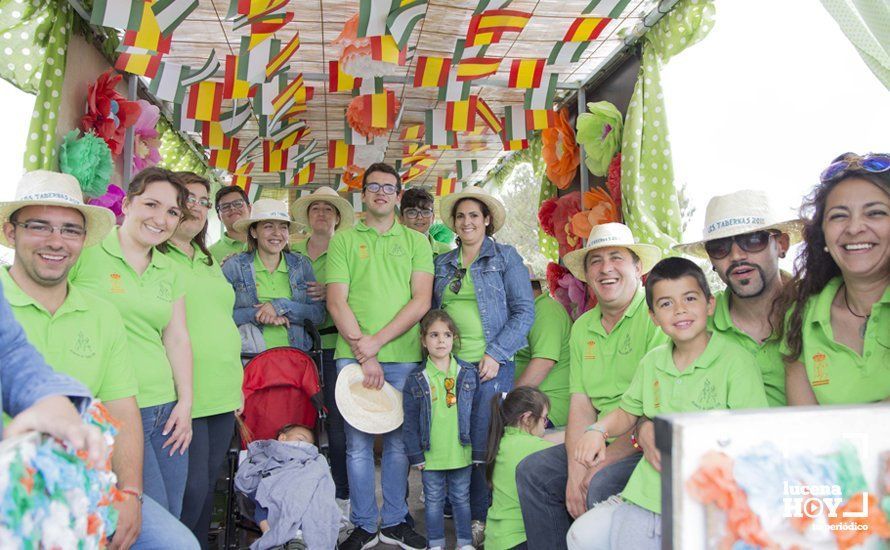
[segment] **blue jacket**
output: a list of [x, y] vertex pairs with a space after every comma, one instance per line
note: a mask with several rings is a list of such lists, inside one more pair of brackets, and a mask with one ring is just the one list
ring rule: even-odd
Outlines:
[[[426, 363], [425, 359], [419, 368], [410, 374], [403, 389], [403, 405], [404, 413], [403, 438], [410, 465], [414, 466], [425, 462], [424, 451], [430, 450], [431, 410], [430, 383], [424, 370]], [[478, 372], [474, 366], [457, 358], [458, 372], [456, 383], [458, 390], [456, 395], [458, 411], [459, 441], [460, 445], [472, 445], [472, 459], [474, 463], [480, 463], [485, 461], [488, 431], [487, 420], [475, 412], [485, 403], [480, 403], [481, 392], [477, 391], [479, 384]]]
[[[528, 273], [521, 257], [512, 246], [497, 243], [488, 236], [483, 243], [477, 258], [470, 267], [486, 343], [486, 353], [502, 364], [512, 358], [517, 351], [527, 345], [527, 336], [534, 321], [534, 300]], [[458, 270], [460, 247], [436, 257], [432, 308], [441, 308], [444, 292], [450, 292], [448, 286]]]
[[[292, 298], [279, 298], [271, 301], [278, 315], [285, 315], [291, 323], [287, 331], [290, 346], [306, 351], [312, 347], [311, 339], [303, 326], [307, 319], [319, 327], [324, 320], [326, 313], [324, 301], [313, 302], [307, 295], [307, 283], [316, 281], [310, 261], [302, 255], [287, 251], [284, 255], [287, 266], [292, 294]], [[235, 299], [233, 317], [236, 325], [253, 324], [262, 330], [262, 326], [255, 318], [256, 310], [254, 306], [259, 303], [256, 287], [254, 265], [254, 252], [243, 252], [231, 257], [222, 264], [222, 272], [235, 289]]]
[[[66, 375], [56, 372], [46, 364], [40, 353], [29, 343], [21, 326], [15, 318], [0, 286], [0, 408], [12, 418], [45, 397], [56, 395], [68, 396], [81, 413], [88, 406], [91, 400], [89, 391], [83, 385]], [[0, 439], [2, 439], [2, 423], [0, 423]]]

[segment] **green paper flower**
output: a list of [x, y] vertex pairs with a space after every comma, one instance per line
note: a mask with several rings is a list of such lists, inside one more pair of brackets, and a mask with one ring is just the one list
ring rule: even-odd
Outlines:
[[585, 163], [590, 172], [597, 176], [605, 176], [612, 158], [620, 150], [623, 121], [622, 115], [612, 103], [605, 101], [587, 104], [589, 112], [580, 114], [577, 120], [577, 129], [576, 138], [577, 142], [584, 146], [586, 156]]
[[75, 177], [78, 181], [85, 196], [90, 197], [100, 197], [106, 192], [113, 170], [111, 151], [105, 141], [92, 133], [88, 133], [79, 138], [80, 131], [72, 130], [64, 138], [59, 148], [59, 162], [60, 170]]
[[454, 242], [454, 234], [448, 227], [438, 221], [430, 227], [429, 232], [430, 235], [435, 241], [450, 244]]

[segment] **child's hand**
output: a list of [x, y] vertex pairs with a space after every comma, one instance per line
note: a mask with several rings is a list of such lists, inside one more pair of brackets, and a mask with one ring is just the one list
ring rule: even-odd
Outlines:
[[656, 471], [661, 472], [660, 452], [655, 445], [654, 422], [650, 420], [645, 420], [640, 425], [637, 431], [637, 437], [638, 443], [643, 451], [644, 457], [653, 467]]
[[605, 459], [606, 439], [604, 434], [595, 430], [585, 431], [575, 447], [575, 460], [588, 468], [592, 468]]

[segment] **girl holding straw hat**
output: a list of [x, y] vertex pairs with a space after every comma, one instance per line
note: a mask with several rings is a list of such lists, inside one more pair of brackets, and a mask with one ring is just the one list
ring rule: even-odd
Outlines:
[[[528, 273], [521, 257], [512, 246], [498, 243], [492, 237], [504, 224], [506, 215], [503, 203], [479, 187], [471, 186], [460, 192], [446, 196], [441, 200], [440, 209], [444, 223], [457, 235], [458, 248], [436, 257], [432, 307], [446, 310], [454, 320], [462, 336], [460, 348], [455, 354], [465, 361], [478, 365], [480, 380], [480, 402], [488, 404], [493, 396], [511, 390], [514, 378], [514, 354], [527, 344], [526, 337], [534, 321], [534, 304]], [[483, 468], [475, 467], [472, 476], [470, 499], [475, 543], [480, 542], [490, 498]], [[475, 414], [483, 416], [487, 426], [491, 407], [484, 406]]]
[[234, 321], [240, 327], [251, 326], [261, 330], [265, 350], [277, 347], [293, 347], [306, 351], [311, 348], [311, 339], [305, 328], [306, 320], [319, 327], [325, 317], [325, 303], [309, 297], [308, 284], [317, 281], [310, 262], [306, 257], [290, 252], [288, 240], [295, 228], [291, 221], [287, 207], [283, 202], [273, 199], [260, 199], [254, 203], [249, 218], [237, 221], [234, 225], [236, 231], [248, 233], [247, 251], [231, 257], [222, 265], [223, 273], [235, 290]]

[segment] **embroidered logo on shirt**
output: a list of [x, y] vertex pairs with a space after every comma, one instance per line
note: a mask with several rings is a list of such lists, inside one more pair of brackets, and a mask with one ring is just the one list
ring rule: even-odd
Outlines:
[[158, 299], [169, 302], [172, 301], [172, 295], [173, 289], [171, 283], [167, 281], [161, 281], [158, 286]]
[[370, 255], [366, 244], [363, 243], [359, 245], [358, 250], [358, 255], [360, 259], [365, 260], [369, 259]]
[[826, 354], [818, 353], [812, 356], [814, 364], [814, 378], [812, 382], [812, 386], [820, 386], [830, 384], [829, 367]]
[[632, 350], [631, 343], [631, 339], [628, 333], [624, 338], [621, 345], [618, 350], [619, 354], [624, 355], [630, 354]]
[[660, 383], [657, 379], [653, 383], [654, 404], [654, 408], [658, 409], [661, 408], [660, 395]]
[[718, 407], [717, 392], [716, 388], [708, 378], [703, 385], [699, 395], [693, 403], [694, 406], [700, 410], [711, 410]]
[[70, 351], [75, 355], [82, 358], [90, 358], [94, 356], [95, 352], [92, 346], [89, 338], [83, 331], [79, 331], [77, 336], [75, 339], [74, 344]]
[[402, 256], [406, 254], [405, 250], [397, 243], [395, 243], [390, 249], [389, 253], [393, 256]]
[[121, 286], [121, 278], [120, 274], [114, 273], [110, 273], [110, 292], [116, 294], [121, 294], [125, 293], [125, 289]]
[[596, 343], [594, 340], [588, 340], [586, 345], [586, 349], [584, 359], [596, 359], [595, 351], [595, 347]]

